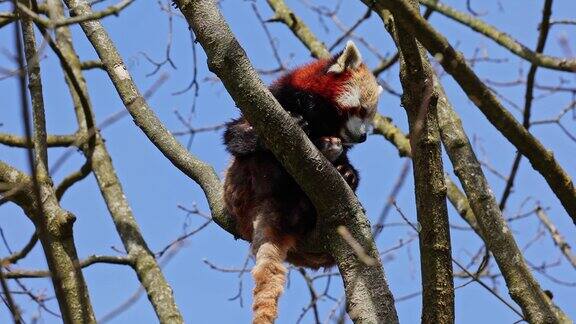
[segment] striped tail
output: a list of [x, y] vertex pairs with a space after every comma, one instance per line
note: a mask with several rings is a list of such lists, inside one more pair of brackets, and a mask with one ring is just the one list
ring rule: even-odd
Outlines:
[[278, 300], [284, 289], [287, 270], [283, 263], [286, 258], [288, 247], [281, 244], [276, 244], [269, 242], [265, 242], [258, 247], [256, 254], [256, 264], [252, 271], [255, 284], [253, 292], [253, 324], [272, 324], [277, 317], [278, 313]]

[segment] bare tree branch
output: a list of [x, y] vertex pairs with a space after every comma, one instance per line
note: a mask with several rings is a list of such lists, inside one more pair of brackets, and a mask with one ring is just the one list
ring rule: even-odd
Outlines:
[[22, 323], [21, 314], [19, 308], [15, 302], [5, 277], [3, 267], [4, 266], [0, 265], [0, 284], [2, 288], [3, 292], [3, 299], [5, 300], [13, 319], [14, 324], [18, 324]]
[[[72, 145], [76, 139], [76, 135], [48, 135], [46, 142], [47, 147], [68, 147]], [[15, 135], [3, 133], [0, 133], [0, 144], [3, 144], [7, 146], [26, 148], [27, 147], [27, 139], [23, 137]]]
[[[498, 207], [494, 196], [485, 179], [480, 165], [476, 159], [458, 118], [450, 107], [446, 97], [438, 83], [437, 85], [439, 96], [438, 111], [442, 137], [457, 174], [463, 185], [479, 225], [482, 230], [480, 236], [484, 238], [489, 248], [495, 255], [498, 263], [505, 276], [511, 295], [522, 307], [526, 316], [535, 319], [546, 319], [551, 320], [556, 317], [552, 305], [532, 276], [523, 259], [522, 255], [515, 243], [514, 239], [504, 220]], [[379, 11], [384, 20], [389, 19], [386, 11], [379, 7]], [[502, 228], [502, 231], [494, 231], [494, 228]], [[407, 2], [406, 7], [411, 8]], [[514, 252], [514, 256], [509, 254]], [[515, 279], [519, 277], [523, 279]]]
[[1, 28], [9, 24], [17, 19], [17, 15], [13, 13], [9, 12], [0, 12], [0, 28]]
[[561, 251], [572, 266], [572, 267], [576, 269], [576, 255], [574, 255], [570, 246], [561, 234], [550, 218], [540, 206], [538, 206], [536, 213], [538, 217], [541, 221], [546, 227], [550, 233], [555, 244]]
[[[43, 97], [39, 63], [35, 40], [34, 27], [31, 20], [21, 16], [22, 35], [24, 40], [24, 49], [26, 56], [30, 95], [32, 99], [34, 132], [32, 138], [34, 145], [34, 158], [32, 180], [24, 175], [19, 176], [20, 180], [16, 183], [27, 182], [33, 182], [34, 189], [33, 194], [28, 196], [24, 205], [20, 200], [20, 206], [31, 220], [35, 223], [51, 273], [52, 282], [57, 296], [61, 312], [64, 320], [70, 322], [95, 322], [94, 315], [87, 288], [81, 271], [76, 266], [78, 259], [73, 237], [72, 225], [75, 219], [73, 215], [60, 207], [56, 198], [49, 175], [46, 140], [46, 130]], [[31, 2], [26, 2], [27, 7], [31, 6]]]
[[268, 3], [274, 11], [275, 15], [270, 21], [280, 21], [287, 25], [298, 38], [302, 40], [302, 42], [308, 49], [314, 57], [318, 58], [330, 56], [330, 54], [323, 43], [318, 40], [306, 25], [302, 22], [300, 18], [293, 13], [291, 9], [287, 6], [283, 0], [267, 0]]
[[84, 179], [92, 172], [92, 167], [89, 159], [80, 167], [80, 169], [72, 173], [63, 179], [61, 183], [56, 187], [55, 193], [58, 200], [61, 200], [65, 192], [71, 187], [78, 182]]
[[438, 84], [439, 99], [438, 112], [442, 138], [448, 154], [454, 166], [455, 172], [463, 186], [481, 231], [480, 232], [489, 250], [493, 253], [497, 263], [504, 276], [511, 296], [521, 307], [525, 315], [529, 320], [546, 321], [555, 319], [552, 305], [529, 270], [509, 228], [503, 217], [495, 197], [484, 175], [482, 168], [475, 155], [463, 128], [460, 120], [452, 108], [441, 86]]
[[403, 0], [379, 0], [378, 4], [384, 8], [390, 8], [395, 17], [406, 26], [407, 30], [414, 34], [427, 49], [457, 81], [469, 98], [484, 114], [495, 127], [525, 156], [529, 159], [532, 165], [545, 179], [564, 207], [571, 218], [576, 224], [576, 191], [570, 177], [554, 157], [553, 153], [545, 148], [542, 143], [527, 131], [501, 104], [490, 90], [475, 74], [467, 64], [462, 54], [456, 51], [448, 42], [445, 37], [440, 34], [412, 8]]
[[[523, 121], [523, 126], [528, 130], [532, 123], [530, 122], [536, 73], [537, 71], [538, 65], [532, 64], [527, 76], [524, 104]], [[535, 53], [542, 53], [544, 49], [550, 28], [550, 21], [552, 4], [553, 0], [546, 0], [544, 4], [542, 19], [540, 25], [540, 32], [538, 38]], [[499, 208], [504, 211], [506, 202], [512, 191], [513, 186], [519, 167], [522, 156], [520, 152], [517, 152], [504, 190], [500, 201]]]
[[81, 62], [81, 66], [82, 70], [99, 69], [103, 69], [103, 65], [101, 61], [97, 60], [87, 60], [89, 61], [85, 61]]
[[418, 0], [422, 4], [433, 9], [443, 15], [460, 23], [486, 36], [516, 55], [536, 65], [551, 69], [570, 72], [576, 71], [576, 59], [554, 57], [545, 55], [537, 51], [533, 51], [526, 46], [520, 43], [507, 34], [503, 32], [475, 17], [458, 11], [436, 0]]
[[[94, 118], [89, 98], [88, 89], [82, 73], [81, 63], [71, 42], [71, 33], [67, 27], [56, 28], [56, 41], [66, 61], [60, 63], [70, 65], [71, 74], [66, 74], [66, 80], [71, 93], [80, 130], [81, 137], [92, 137], [95, 145], [81, 146], [87, 160], [86, 163], [75, 177], [68, 178], [63, 181], [64, 185], [84, 176], [88, 171], [93, 170], [99, 187], [108, 208], [113, 221], [126, 250], [132, 259], [131, 265], [135, 271], [142, 285], [146, 291], [157, 316], [161, 322], [179, 323], [183, 321], [173, 296], [172, 290], [162, 273], [160, 268], [153, 254], [149, 249], [142, 235], [116, 174], [108, 152], [98, 130], [94, 125]], [[49, 0], [49, 12], [51, 19], [62, 19], [64, 11], [62, 4], [59, 0]], [[91, 15], [90, 11], [73, 10], [83, 15]], [[97, 21], [92, 21], [93, 25]]]
[[[509, 303], [480, 279], [478, 274], [471, 273], [463, 266], [457, 261], [452, 257], [452, 262], [454, 263], [465, 273], [467, 278], [472, 278], [472, 281], [476, 281], [478, 283], [496, 297], [504, 304], [524, 320], [523, 315], [514, 306]], [[395, 202], [393, 204], [400, 215], [407, 224], [416, 232], [420, 235], [421, 229], [411, 222], [407, 218], [402, 211]], [[417, 293], [409, 295], [403, 298], [411, 298], [415, 295], [421, 294], [423, 292], [417, 292]]]
[[[39, 233], [39, 237], [44, 249], [55, 291], [59, 302], [62, 315], [66, 320], [90, 323], [94, 322], [92, 309], [83, 277], [80, 270], [77, 266], [78, 260], [72, 237], [72, 224], [75, 218], [72, 214], [64, 210], [59, 206], [52, 187], [42, 184], [42, 203], [35, 199], [32, 179], [20, 171], [0, 161], [0, 181], [15, 185], [20, 189], [7, 198], [21, 207], [25, 213], [35, 224]], [[30, 243], [26, 247], [32, 248], [34, 244]], [[5, 277], [11, 278], [8, 272]]]
[[[417, 216], [421, 229], [419, 234], [421, 270], [423, 293], [422, 323], [454, 323], [454, 294], [449, 223], [446, 202], [446, 189], [441, 152], [441, 142], [438, 124], [437, 107], [438, 95], [434, 88], [434, 73], [424, 49], [406, 29], [388, 15], [382, 17], [386, 28], [396, 43], [400, 54], [400, 79], [403, 89], [402, 102], [407, 114], [410, 130]], [[409, 5], [418, 9], [417, 1], [412, 0]]]

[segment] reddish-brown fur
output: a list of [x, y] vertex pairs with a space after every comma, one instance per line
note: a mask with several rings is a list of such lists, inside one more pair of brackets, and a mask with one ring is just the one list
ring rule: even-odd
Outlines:
[[[227, 148], [234, 156], [227, 170], [224, 186], [224, 201], [229, 214], [235, 219], [239, 237], [252, 242], [253, 252], [256, 256], [256, 264], [252, 272], [255, 282], [253, 308], [254, 312], [253, 323], [262, 324], [273, 323], [277, 315], [277, 301], [283, 290], [286, 270], [283, 264], [284, 260], [296, 265], [317, 269], [334, 265], [334, 259], [327, 253], [312, 253], [299, 249], [299, 243], [316, 227], [317, 215], [313, 204], [292, 177], [261, 141], [252, 127], [245, 119], [241, 118], [228, 124], [224, 137]], [[354, 191], [358, 186], [358, 174], [349, 162], [346, 154], [349, 146], [364, 140], [366, 136], [364, 123], [373, 116], [380, 91], [374, 78], [361, 62], [360, 54], [355, 46], [349, 43], [343, 53], [331, 59], [319, 60], [297, 69], [285, 75], [272, 84], [271, 91], [286, 110], [300, 118], [299, 123], [307, 133], [312, 141], [337, 169]]]
[[341, 93], [346, 82], [350, 79], [352, 72], [348, 71], [339, 74], [331, 73], [326, 73], [327, 66], [334, 60], [332, 59], [321, 59], [296, 69], [293, 73], [290, 73], [282, 77], [273, 83], [272, 87], [278, 86], [276, 84], [288, 85], [306, 92], [317, 94], [332, 101]]

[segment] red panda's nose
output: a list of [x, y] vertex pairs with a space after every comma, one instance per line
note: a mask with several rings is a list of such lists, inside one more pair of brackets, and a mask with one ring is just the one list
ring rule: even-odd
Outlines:
[[356, 144], [360, 143], [365, 142], [367, 138], [367, 134], [366, 132], [362, 132], [357, 134], [350, 134], [348, 131], [349, 138], [352, 143]]

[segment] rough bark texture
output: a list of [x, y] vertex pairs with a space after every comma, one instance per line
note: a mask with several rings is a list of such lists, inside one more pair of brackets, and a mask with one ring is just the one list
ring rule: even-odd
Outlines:
[[218, 10], [216, 3], [211, 0], [177, 1], [179, 7], [189, 23], [207, 54], [209, 68], [220, 77], [224, 85], [244, 114], [268, 146], [312, 200], [320, 215], [320, 225], [327, 248], [336, 259], [345, 284], [348, 311], [353, 321], [365, 323], [398, 322], [393, 303], [393, 298], [388, 288], [380, 261], [370, 266], [361, 262], [348, 244], [335, 230], [336, 225], [345, 225], [370, 256], [379, 260], [379, 256], [371, 235], [370, 226], [356, 197], [336, 171], [317, 150], [305, 135], [280, 106], [261, 81]]
[[[454, 323], [454, 293], [449, 224], [446, 202], [446, 189], [441, 152], [441, 147], [437, 116], [436, 94], [434, 88], [434, 73], [424, 50], [412, 35], [388, 15], [384, 23], [399, 48], [400, 60], [400, 79], [403, 88], [402, 103], [407, 113], [410, 131], [418, 222], [421, 226], [419, 235], [423, 299], [422, 323]], [[412, 1], [411, 5], [417, 8], [417, 1]]]
[[576, 271], [576, 255], [572, 251], [571, 247], [560, 232], [556, 226], [542, 208], [538, 208], [537, 215], [541, 221], [546, 227], [550, 233], [553, 240], [555, 244], [562, 252], [565, 257]]
[[[94, 119], [88, 93], [88, 89], [81, 70], [81, 63], [73, 48], [71, 34], [68, 27], [61, 27], [56, 29], [56, 41], [65, 58], [73, 73], [74, 81], [67, 75], [66, 81], [70, 89], [79, 126], [79, 134], [80, 138], [94, 137], [94, 145], [80, 145], [96, 177], [98, 185], [123, 244], [131, 260], [130, 264], [134, 269], [161, 323], [184, 323], [175, 301], [172, 290], [165, 278], [153, 254], [149, 249], [142, 235], [114, 169], [110, 156], [98, 130], [94, 128]], [[61, 2], [57, 0], [49, 0], [49, 8], [50, 18], [54, 20], [63, 19], [64, 11]], [[77, 92], [72, 82], [76, 81], [81, 93]], [[88, 14], [79, 10], [74, 11], [83, 15]]]
[[50, 176], [48, 172], [47, 141], [42, 90], [39, 61], [37, 54], [33, 22], [29, 19], [21, 17], [21, 21], [27, 65], [30, 93], [32, 100], [34, 133], [32, 139], [34, 150], [34, 180], [14, 170], [10, 171], [12, 175], [17, 175], [18, 181], [14, 182], [14, 179], [6, 179], [16, 185], [25, 182], [34, 183], [35, 188], [27, 198], [27, 201], [20, 201], [20, 206], [36, 226], [48, 265], [52, 275], [52, 280], [63, 320], [67, 323], [91, 323], [95, 320], [86, 285], [81, 271], [78, 265], [78, 259], [73, 237], [72, 227], [75, 217], [70, 213], [61, 208], [55, 194]]
[[[526, 77], [526, 87], [524, 99], [523, 118], [523, 126], [528, 130], [531, 125], [531, 120], [532, 105], [534, 97], [534, 91], [536, 75], [538, 68], [537, 64], [532, 63]], [[553, 0], [545, 0], [542, 12], [542, 18], [539, 27], [539, 33], [535, 52], [539, 54], [543, 53], [548, 37], [550, 29], [550, 18], [552, 14], [552, 8]], [[508, 177], [507, 182], [502, 194], [499, 205], [499, 208], [504, 211], [506, 206], [507, 201], [511, 194], [519, 168], [522, 157], [521, 152], [516, 152], [512, 167]]]

